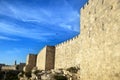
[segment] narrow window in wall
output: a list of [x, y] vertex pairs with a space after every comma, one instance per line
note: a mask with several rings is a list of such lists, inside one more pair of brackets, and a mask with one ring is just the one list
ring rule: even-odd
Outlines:
[[89, 28], [88, 35], [90, 39], [91, 36], [91, 30], [89, 26]]
[[104, 4], [104, 0], [102, 0], [102, 4]]
[[95, 22], [97, 19], [97, 17], [95, 17]]
[[102, 23], [102, 31], [104, 31], [105, 30], [104, 25], [104, 23]]
[[110, 7], [111, 11], [113, 9], [113, 5], [111, 5]]

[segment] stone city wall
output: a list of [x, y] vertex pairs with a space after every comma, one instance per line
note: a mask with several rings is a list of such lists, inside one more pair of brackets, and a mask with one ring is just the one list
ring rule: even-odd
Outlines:
[[54, 65], [55, 59], [54, 61], [55, 57], [55, 47], [53, 46], [47, 46], [45, 47], [39, 52], [37, 57], [37, 61], [36, 65], [39, 70], [47, 70], [54, 69]]
[[18, 70], [21, 71], [23, 71], [23, 67], [24, 68], [26, 64], [24, 63], [20, 63], [18, 66]]
[[17, 70], [17, 66], [16, 65], [10, 66], [4, 65], [6, 66], [2, 66], [1, 69], [1, 70], [5, 71], [5, 70], [9, 71], [7, 70]]
[[80, 16], [81, 23], [80, 21], [81, 25], [80, 35], [77, 36], [69, 41], [63, 43], [56, 46], [55, 63], [55, 68], [67, 68], [73, 66], [79, 66], [80, 68], [79, 74], [80, 76], [80, 80], [119, 80], [120, 78], [120, 0], [89, 0], [89, 2], [82, 8], [80, 12], [81, 18]]
[[27, 57], [26, 66], [24, 67], [24, 71], [29, 72], [27, 71], [31, 71], [35, 66], [36, 68], [36, 64], [37, 56], [36, 54], [29, 54]]
[[45, 64], [46, 60], [45, 62], [46, 58], [46, 47], [45, 47], [38, 53], [37, 57], [37, 61], [36, 66], [40, 71], [40, 69], [45, 70]]

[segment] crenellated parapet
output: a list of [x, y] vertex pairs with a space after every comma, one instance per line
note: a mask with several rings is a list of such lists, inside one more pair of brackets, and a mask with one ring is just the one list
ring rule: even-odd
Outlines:
[[72, 44], [70, 43], [79, 37], [79, 35], [78, 35], [74, 37], [61, 43], [56, 45], [56, 47], [55, 45], [56, 49], [62, 46], [69, 44]]
[[80, 79], [78, 80], [119, 80], [120, 78], [120, 34], [120, 0], [110, 0], [112, 1], [106, 0], [88, 0], [90, 1], [86, 3], [82, 9], [81, 7], [80, 16], [81, 14], [80, 21], [81, 28], [80, 30], [80, 34], [76, 36], [71, 39], [57, 45], [53, 48], [52, 47], [48, 49], [47, 46], [41, 50], [37, 57], [37, 65], [39, 69], [43, 69], [46, 70], [54, 68], [57, 69], [66, 69], [70, 67], [78, 66], [80, 70], [79, 70], [77, 74]]
[[90, 1], [86, 3], [82, 9], [81, 7], [80, 16], [80, 26], [81, 24], [80, 35], [79, 33], [78, 37], [74, 37], [74, 38], [57, 45], [56, 47], [55, 66], [56, 69], [63, 68], [67, 68], [72, 66], [79, 65], [80, 69], [80, 73], [79, 74], [81, 79], [79, 80], [119, 80], [120, 78], [120, 67], [117, 65], [120, 65], [120, 53], [119, 55], [120, 49], [120, 34], [119, 36], [120, 30], [120, 14], [119, 16], [120, 10], [120, 0], [88, 0]]

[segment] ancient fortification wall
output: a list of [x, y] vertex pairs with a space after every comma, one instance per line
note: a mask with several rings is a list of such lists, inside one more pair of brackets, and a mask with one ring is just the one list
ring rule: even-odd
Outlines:
[[37, 62], [36, 65], [38, 69], [40, 69], [45, 70], [45, 66], [46, 54], [46, 47], [44, 47], [38, 54], [37, 58]]
[[35, 54], [29, 54], [27, 57], [26, 66], [24, 67], [24, 71], [29, 72], [27, 71], [31, 71], [35, 66], [36, 68], [36, 63], [37, 55]]
[[37, 60], [36, 67], [41, 70], [45, 70], [54, 69], [55, 55], [55, 47], [53, 46], [47, 46], [43, 48], [42, 51], [39, 52], [37, 58]]
[[119, 80], [120, 78], [120, 0], [89, 0], [89, 2], [82, 8], [80, 12], [81, 14], [81, 28], [80, 32], [81, 31], [80, 35], [69, 41], [63, 43], [56, 46], [55, 67], [56, 68], [67, 68], [72, 66], [76, 66], [76, 65], [80, 67], [80, 72], [79, 72], [81, 80]]
[[16, 65], [12, 65], [10, 66], [3, 66], [2, 65], [1, 70], [5, 71], [6, 70], [10, 71], [8, 70], [17, 70], [17, 66]]
[[45, 70], [47, 70], [54, 69], [55, 57], [55, 47], [53, 46], [47, 46], [47, 48], [46, 53], [47, 51], [46, 55], [46, 59]]
[[20, 63], [18, 66], [18, 70], [21, 71], [23, 71], [23, 67], [24, 68], [26, 64], [24, 63]]

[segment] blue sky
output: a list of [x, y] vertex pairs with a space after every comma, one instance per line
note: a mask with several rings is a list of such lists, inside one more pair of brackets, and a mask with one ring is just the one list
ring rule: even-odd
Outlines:
[[80, 9], [84, 4], [87, 0], [0, 0], [0, 54], [0, 63], [10, 64], [14, 64], [14, 62], [16, 59], [18, 63], [20, 62], [24, 62], [26, 61], [26, 57], [29, 53], [33, 53], [36, 54], [46, 45], [55, 45], [60, 43], [71, 38], [80, 33], [80, 28], [79, 30], [80, 22]]

